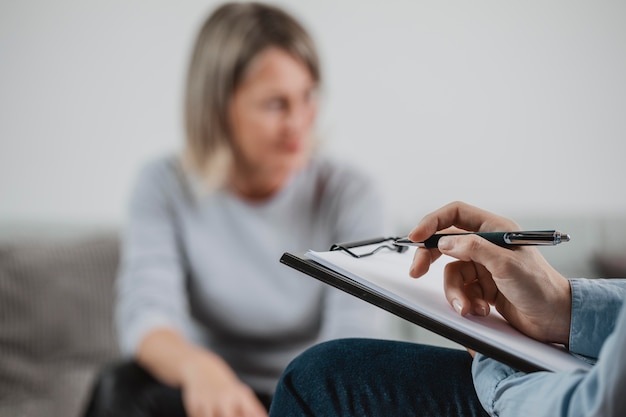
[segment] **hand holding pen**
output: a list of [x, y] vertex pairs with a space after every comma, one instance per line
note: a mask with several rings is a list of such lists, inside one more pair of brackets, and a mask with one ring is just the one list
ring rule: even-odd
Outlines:
[[437, 248], [440, 238], [447, 236], [456, 236], [460, 235], [473, 234], [489, 241], [501, 247], [526, 246], [544, 246], [548, 245], [553, 246], [570, 240], [569, 235], [555, 230], [543, 230], [539, 231], [517, 231], [495, 232], [475, 232], [434, 234], [424, 241], [419, 242], [415, 242], [408, 238], [396, 239], [393, 244], [400, 246], [413, 246], [427, 248]]
[[[413, 242], [425, 242], [438, 232], [454, 226], [471, 232], [438, 236], [436, 248], [416, 249], [410, 272], [412, 277], [421, 277], [442, 253], [457, 259], [447, 265], [444, 274], [444, 288], [448, 302], [460, 314], [487, 315], [492, 305], [514, 326], [531, 337], [545, 342], [567, 343], [569, 332], [571, 301], [569, 282], [548, 263], [534, 246], [520, 246], [515, 250], [510, 250], [511, 243], [496, 245], [490, 243], [480, 234], [506, 230], [516, 230], [520, 227], [511, 220], [463, 203], [457, 202], [448, 205], [426, 216], [407, 237]], [[560, 234], [561, 243], [570, 239], [564, 234]], [[500, 238], [504, 240], [504, 232], [498, 232]], [[432, 241], [427, 246], [433, 246]]]

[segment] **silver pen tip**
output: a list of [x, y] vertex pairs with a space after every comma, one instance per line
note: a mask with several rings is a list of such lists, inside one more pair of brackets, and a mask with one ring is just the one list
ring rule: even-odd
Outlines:
[[569, 242], [570, 240], [570, 235], [566, 233], [558, 232], [559, 243], [560, 242]]

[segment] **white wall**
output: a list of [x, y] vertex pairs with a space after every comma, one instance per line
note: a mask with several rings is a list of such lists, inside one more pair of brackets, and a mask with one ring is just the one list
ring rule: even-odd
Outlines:
[[[411, 225], [426, 212], [457, 198], [509, 215], [590, 215], [602, 217], [626, 212], [625, 174], [626, 92], [626, 1], [425, 1], [302, 0], [281, 3], [303, 20], [316, 39], [323, 57], [326, 80], [324, 110], [320, 123], [328, 151], [349, 158], [381, 179], [396, 224]], [[121, 222], [128, 193], [138, 167], [149, 158], [178, 148], [182, 142], [180, 120], [183, 82], [189, 50], [199, 24], [217, 2], [193, 0], [4, 1], [0, 1], [0, 222], [31, 221]]]

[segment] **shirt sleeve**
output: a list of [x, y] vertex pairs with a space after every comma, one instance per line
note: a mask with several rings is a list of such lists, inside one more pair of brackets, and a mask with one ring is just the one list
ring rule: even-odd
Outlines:
[[570, 279], [572, 298], [572, 313], [570, 330], [569, 351], [596, 359], [601, 347], [608, 336], [613, 330], [621, 307], [626, 294], [626, 279]]
[[[575, 340], [587, 353], [592, 352], [591, 346], [601, 345], [596, 365], [588, 371], [579, 370], [570, 372], [539, 372], [527, 374], [513, 369], [481, 354], [477, 354], [474, 360], [472, 370], [475, 388], [481, 403], [487, 412], [493, 416], [543, 416], [550, 417], [569, 416], [609, 416], [626, 415], [626, 397], [620, 391], [626, 381], [626, 357], [621, 353], [626, 345], [626, 309], [622, 308], [618, 299], [624, 284], [624, 280], [596, 280], [590, 285], [578, 279], [572, 286], [574, 297], [600, 297], [605, 291], [618, 293], [614, 304], [612, 296], [605, 302], [600, 302], [601, 298], [595, 298], [596, 304], [605, 306], [594, 309], [588, 306], [573, 306], [573, 317], [579, 315], [579, 320], [596, 320], [603, 316], [606, 322], [613, 323], [604, 327], [591, 337], [594, 341], [587, 344]], [[581, 329], [585, 328], [594, 333], [590, 323], [584, 323]], [[579, 307], [588, 312], [581, 314]], [[585, 298], [585, 305], [591, 300]], [[574, 338], [584, 337], [582, 333]]]
[[142, 170], [130, 200], [128, 218], [123, 235], [121, 261], [117, 285], [116, 324], [122, 352], [133, 355], [142, 339], [151, 331], [158, 328], [176, 328], [185, 333], [186, 320], [188, 308], [185, 288], [183, 262], [177, 242], [174, 211], [171, 194], [175, 188], [175, 176], [170, 172], [173, 167], [163, 164], [152, 163]]

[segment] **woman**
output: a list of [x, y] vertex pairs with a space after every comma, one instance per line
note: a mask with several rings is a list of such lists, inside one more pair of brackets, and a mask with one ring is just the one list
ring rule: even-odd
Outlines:
[[266, 5], [237, 3], [220, 6], [205, 23], [197, 38], [188, 74], [185, 115], [187, 140], [184, 156], [173, 156], [153, 162], [143, 169], [131, 200], [129, 222], [124, 236], [117, 317], [122, 349], [136, 361], [116, 367], [100, 380], [99, 387], [113, 386], [118, 394], [97, 394], [94, 403], [108, 402], [108, 407], [126, 415], [146, 415], [235, 416], [266, 416], [275, 385], [285, 366], [305, 348], [324, 340], [351, 335], [376, 336], [381, 324], [367, 304], [279, 265], [279, 258], [284, 251], [327, 250], [331, 244], [383, 235], [383, 216], [380, 200], [369, 181], [354, 171], [314, 154], [312, 132], [317, 110], [320, 67], [314, 45], [302, 26], [284, 11]]

